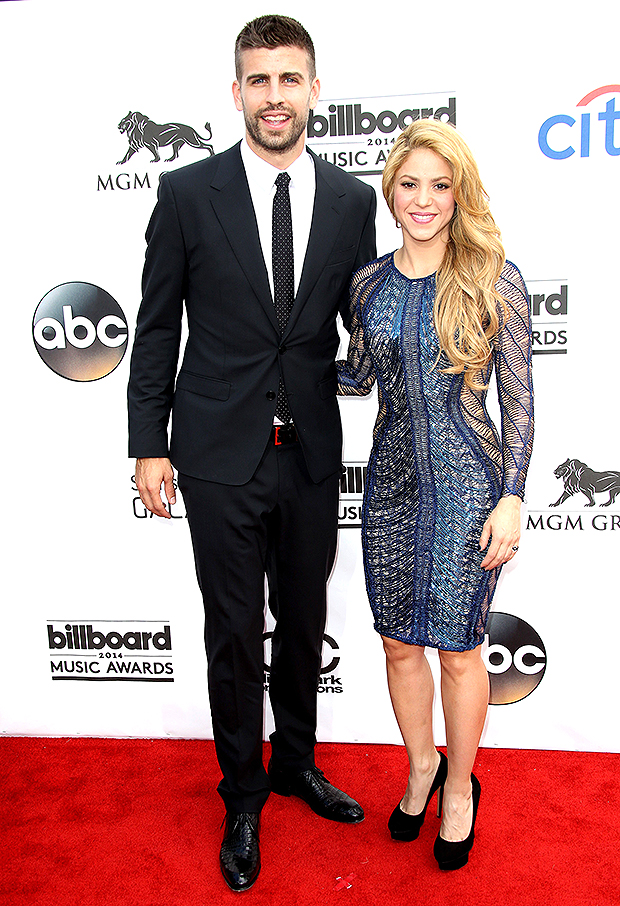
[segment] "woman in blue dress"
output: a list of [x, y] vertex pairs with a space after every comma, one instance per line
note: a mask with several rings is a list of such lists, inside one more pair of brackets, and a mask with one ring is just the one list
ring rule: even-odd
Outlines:
[[[447, 870], [464, 866], [472, 846], [480, 785], [472, 771], [488, 705], [488, 675], [480, 653], [487, 617], [501, 567], [516, 555], [520, 536], [520, 511], [533, 437], [533, 395], [531, 377], [531, 332], [527, 292], [518, 269], [506, 259], [476, 164], [465, 142], [451, 125], [427, 119], [413, 123], [397, 138], [383, 173], [383, 194], [402, 234], [402, 247], [364, 267], [353, 277], [351, 338], [347, 361], [338, 363], [340, 394], [365, 395], [378, 382], [379, 407], [363, 505], [362, 538], [367, 589], [377, 630], [383, 638], [391, 699], [409, 757], [410, 771], [405, 794], [387, 823], [394, 839], [413, 840], [418, 836], [430, 800], [437, 791], [443, 818], [433, 851], [440, 868]], [[425, 646], [438, 649], [441, 671], [441, 694], [446, 727], [447, 757], [435, 748], [432, 723], [433, 681]], [[499, 435], [486, 410], [484, 397], [495, 368], [502, 424]]]

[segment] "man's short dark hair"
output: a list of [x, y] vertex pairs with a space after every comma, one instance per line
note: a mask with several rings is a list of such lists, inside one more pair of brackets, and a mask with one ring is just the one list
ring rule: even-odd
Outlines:
[[257, 48], [266, 48], [271, 49], [284, 46], [298, 47], [307, 52], [308, 58], [310, 80], [313, 81], [316, 75], [315, 52], [311, 37], [304, 27], [296, 20], [286, 16], [278, 15], [268, 15], [259, 17], [246, 24], [237, 37], [235, 47], [235, 67], [237, 80], [240, 80], [242, 71], [241, 60], [241, 53], [245, 50]]

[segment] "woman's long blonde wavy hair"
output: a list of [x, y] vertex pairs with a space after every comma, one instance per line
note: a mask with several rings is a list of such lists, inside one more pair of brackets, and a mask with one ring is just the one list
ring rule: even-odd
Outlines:
[[498, 229], [490, 212], [487, 194], [482, 184], [477, 165], [467, 145], [452, 125], [434, 120], [419, 120], [408, 126], [397, 139], [390, 153], [383, 172], [382, 185], [384, 197], [393, 216], [396, 177], [411, 151], [420, 148], [429, 149], [444, 159], [451, 168], [453, 180], [452, 190], [456, 204], [445, 254], [437, 273], [434, 321], [441, 348], [452, 364], [445, 373], [463, 374], [468, 387], [479, 389], [481, 385], [475, 381], [475, 373], [485, 366], [491, 358], [493, 342], [501, 326], [497, 302], [504, 321], [508, 315], [505, 302], [494, 288], [506, 259]]

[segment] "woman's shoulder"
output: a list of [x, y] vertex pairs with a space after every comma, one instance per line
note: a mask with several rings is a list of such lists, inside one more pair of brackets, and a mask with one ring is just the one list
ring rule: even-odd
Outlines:
[[370, 281], [374, 281], [375, 278], [380, 277], [392, 268], [393, 256], [393, 252], [390, 252], [365, 264], [354, 273], [351, 282], [352, 291], [363, 287]]
[[497, 290], [502, 297], [511, 301], [516, 301], [520, 298], [527, 298], [527, 291], [524, 279], [518, 267], [511, 260], [506, 260], [504, 264], [498, 281], [496, 285]]

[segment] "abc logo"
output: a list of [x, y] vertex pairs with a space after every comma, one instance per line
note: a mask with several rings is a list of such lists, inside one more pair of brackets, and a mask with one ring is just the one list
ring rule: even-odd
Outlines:
[[503, 613], [490, 613], [485, 638], [489, 645], [482, 655], [489, 675], [490, 691], [489, 703], [498, 705], [518, 702], [528, 696], [539, 684], [544, 676], [546, 665], [546, 652], [541, 638], [529, 624], [515, 616]]
[[117, 302], [104, 290], [92, 284], [71, 281], [56, 287], [45, 295], [36, 309], [33, 321], [33, 337], [38, 353], [51, 370], [65, 378], [77, 381], [95, 381], [111, 373], [121, 361], [127, 348], [128, 332], [124, 314]]
[[[336, 653], [339, 649], [337, 642], [330, 636], [324, 633], [323, 640], [324, 644], [323, 661], [325, 661], [326, 656], [330, 658], [328, 663], [321, 666], [320, 674], [323, 675], [333, 672], [339, 664], [340, 657]], [[263, 640], [266, 648], [271, 648], [271, 640], [274, 633], [270, 631], [263, 633]], [[270, 655], [264, 664], [264, 669], [266, 673], [270, 673]], [[326, 653], [325, 648], [326, 644], [332, 651]]]

